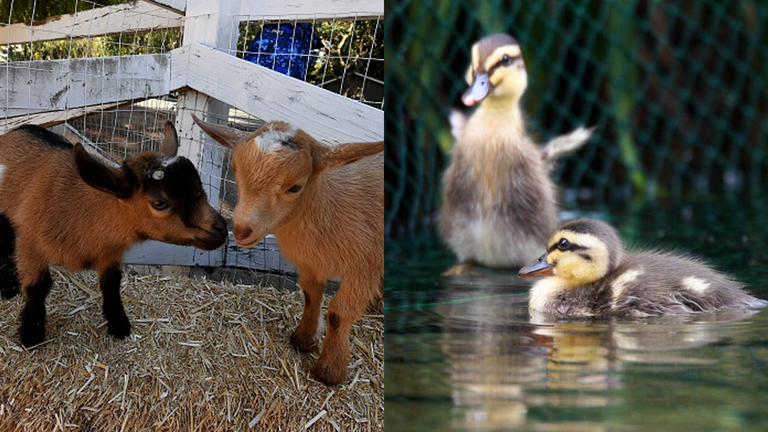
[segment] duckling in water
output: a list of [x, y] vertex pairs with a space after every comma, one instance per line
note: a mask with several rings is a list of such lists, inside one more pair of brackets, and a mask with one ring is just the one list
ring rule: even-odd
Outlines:
[[[468, 118], [457, 112], [451, 115], [452, 132], [456, 138], [451, 162], [444, 176], [443, 202], [439, 217], [439, 230], [444, 241], [457, 256], [460, 263], [476, 263], [491, 267], [511, 267], [523, 265], [536, 257], [556, 225], [555, 188], [549, 176], [549, 163], [558, 157], [575, 150], [588, 140], [592, 132], [583, 128], [553, 140], [543, 149], [538, 147], [527, 134], [519, 103], [527, 85], [527, 76], [520, 47], [513, 37], [503, 34], [495, 34], [479, 40], [472, 48], [472, 63], [466, 77], [470, 87], [462, 98], [465, 105], [472, 106], [482, 101], [478, 109]], [[447, 273], [462, 273], [464, 268], [460, 264]]]
[[577, 219], [561, 225], [548, 241], [547, 253], [519, 271], [521, 277], [552, 275], [534, 283], [530, 293], [529, 309], [534, 312], [563, 317], [614, 317], [627, 318], [686, 314], [727, 309], [762, 307], [768, 303], [746, 293], [742, 285], [701, 262], [686, 256], [666, 252], [650, 251], [634, 253], [625, 251], [615, 230], [603, 221], [591, 219]]

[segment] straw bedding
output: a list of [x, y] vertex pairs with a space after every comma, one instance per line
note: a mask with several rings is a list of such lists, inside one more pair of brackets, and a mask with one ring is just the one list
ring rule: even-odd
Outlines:
[[318, 355], [300, 353], [289, 344], [290, 334], [299, 321], [303, 304], [302, 293], [266, 287], [235, 286], [181, 277], [124, 275], [122, 287], [123, 300], [134, 329], [129, 339], [118, 340], [107, 334], [94, 271], [72, 274], [54, 271], [54, 286], [48, 298], [47, 341], [27, 352], [19, 346], [17, 328], [21, 297], [0, 302], [0, 430], [174, 430], [383, 430], [383, 320], [381, 314], [369, 313], [354, 326], [351, 336], [352, 356], [348, 380], [343, 384], [329, 388], [313, 379], [309, 372]]

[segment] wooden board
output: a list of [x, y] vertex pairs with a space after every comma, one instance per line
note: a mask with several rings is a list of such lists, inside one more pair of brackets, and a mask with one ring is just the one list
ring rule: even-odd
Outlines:
[[4, 133], [12, 129], [25, 124], [35, 124], [44, 127], [49, 127], [57, 125], [66, 121], [78, 118], [91, 113], [107, 110], [134, 103], [136, 101], [128, 101], [126, 102], [116, 103], [92, 106], [75, 109], [49, 112], [5, 118], [0, 118], [0, 133]]
[[[197, 248], [174, 245], [151, 240], [132, 246], [125, 254], [124, 263], [129, 264], [162, 265], [181, 265], [188, 266], [193, 265]], [[219, 266], [224, 263], [211, 261], [212, 266]]]
[[255, 270], [263, 270], [276, 271], [295, 274], [297, 272], [296, 268], [281, 255], [275, 237], [271, 235], [266, 236], [264, 240], [252, 248], [248, 249], [242, 248], [236, 245], [233, 235], [230, 232], [230, 237], [226, 245], [226, 266], [230, 267], [247, 268]]
[[241, 14], [253, 19], [277, 20], [320, 21], [354, 19], [373, 19], [384, 16], [384, 0], [284, 0], [280, 1], [268, 0], [241, 1]]
[[106, 165], [112, 166], [116, 168], [120, 167], [120, 163], [112, 158], [108, 153], [103, 150], [89, 139], [82, 134], [78, 130], [68, 123], [62, 123], [48, 129], [62, 136], [71, 143], [75, 144], [79, 143], [83, 145], [85, 150], [87, 151], [101, 162]]
[[188, 86], [264, 120], [281, 120], [288, 121], [319, 139], [332, 143], [375, 141], [382, 140], [384, 135], [384, 112], [340, 95], [202, 45], [194, 43], [171, 52], [172, 90]]
[[149, 3], [158, 5], [159, 6], [182, 15], [186, 12], [186, 4], [187, 0], [143, 0]]
[[169, 91], [171, 69], [169, 53], [161, 54], [24, 62], [13, 62], [0, 69], [0, 118], [50, 111], [71, 109], [91, 105], [109, 103], [167, 95]]
[[72, 14], [58, 16], [49, 18], [42, 23], [31, 26], [27, 24], [14, 24], [4, 28], [0, 33], [0, 44], [16, 44], [74, 38], [104, 36], [113, 34], [143, 32], [168, 28], [177, 28], [183, 25], [182, 16], [166, 8], [140, 1], [133, 3], [127, 3], [113, 6], [101, 7]]
[[250, 249], [239, 248], [236, 244], [231, 232], [224, 246], [213, 251], [205, 251], [191, 247], [186, 247], [153, 241], [149, 241], [135, 245], [125, 253], [124, 264], [155, 265], [175, 265], [211, 267], [218, 267], [225, 266], [294, 274], [298, 271], [280, 254], [275, 237], [270, 234], [260, 243]]

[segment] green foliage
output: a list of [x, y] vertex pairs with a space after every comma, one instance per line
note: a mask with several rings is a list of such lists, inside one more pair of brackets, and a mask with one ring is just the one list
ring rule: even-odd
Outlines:
[[60, 15], [74, 13], [75, 9], [78, 11], [90, 10], [96, 7], [113, 5], [132, 2], [137, 0], [100, 0], [96, 3], [91, 1], [79, 0], [3, 0], [0, 4], [0, 22], [7, 23], [38, 23], [52, 17]]

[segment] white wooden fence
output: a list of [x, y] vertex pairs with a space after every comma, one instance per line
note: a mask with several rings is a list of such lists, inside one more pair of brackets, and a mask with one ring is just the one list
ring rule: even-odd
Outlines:
[[[212, 204], [218, 206], [224, 156], [223, 149], [208, 138], [191, 120], [191, 112], [225, 120], [230, 106], [264, 120], [287, 120], [327, 143], [382, 140], [384, 132], [383, 111], [233, 56], [241, 21], [258, 19], [264, 21], [320, 22], [330, 20], [383, 18], [384, 0], [150, 0], [94, 9], [65, 16], [36, 25], [10, 25], [0, 29], [0, 45], [7, 45], [178, 28], [183, 29], [183, 45], [168, 53], [110, 57], [10, 62], [0, 63], [0, 134], [20, 124], [31, 123], [50, 127], [88, 113], [178, 92], [176, 124], [180, 139], [180, 152], [198, 166]], [[260, 246], [250, 250], [238, 249], [231, 236], [226, 246], [212, 252], [148, 241], [131, 249], [125, 263], [164, 265], [236, 266], [267, 270], [292, 271], [292, 267], [281, 258], [274, 237], [268, 236]]]

